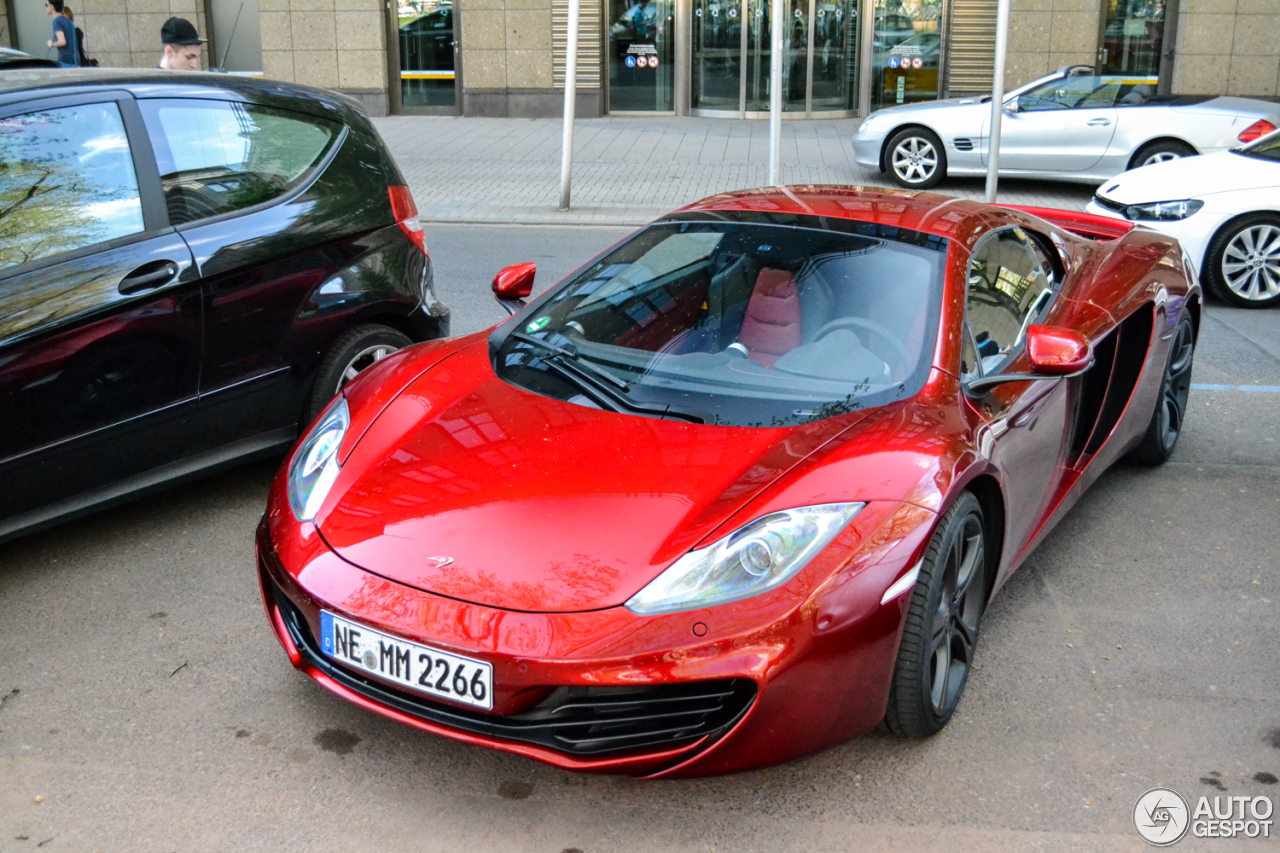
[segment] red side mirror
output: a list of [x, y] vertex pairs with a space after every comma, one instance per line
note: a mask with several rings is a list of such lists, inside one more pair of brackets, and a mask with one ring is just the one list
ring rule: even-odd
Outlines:
[[526, 262], [509, 266], [501, 270], [493, 279], [492, 288], [494, 295], [500, 300], [508, 301], [525, 298], [531, 295], [534, 280], [536, 272], [536, 263]]
[[1035, 373], [1047, 375], [1062, 375], [1080, 372], [1092, 365], [1094, 359], [1091, 344], [1085, 336], [1074, 330], [1063, 327], [1033, 324], [1027, 328], [1027, 354], [1032, 369]]

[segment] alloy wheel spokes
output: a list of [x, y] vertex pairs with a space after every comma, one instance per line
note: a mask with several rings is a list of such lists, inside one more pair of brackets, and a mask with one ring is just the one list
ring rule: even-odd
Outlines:
[[892, 164], [895, 171], [903, 180], [914, 183], [928, 179], [936, 168], [937, 156], [932, 144], [925, 140], [913, 137], [899, 144], [894, 150]]
[[965, 683], [971, 664], [985, 588], [984, 579], [985, 560], [982, 527], [976, 515], [970, 515], [964, 521], [946, 557], [943, 581], [930, 644], [931, 661], [929, 690], [934, 712], [941, 717], [953, 708]]
[[383, 344], [373, 346], [365, 349], [360, 352], [351, 360], [341, 376], [340, 388], [355, 378], [364, 370], [396, 351], [396, 347]]
[[1225, 249], [1221, 263], [1222, 273], [1229, 288], [1235, 293], [1247, 299], [1258, 300], [1280, 296], [1280, 227], [1263, 223], [1244, 229], [1232, 239]]

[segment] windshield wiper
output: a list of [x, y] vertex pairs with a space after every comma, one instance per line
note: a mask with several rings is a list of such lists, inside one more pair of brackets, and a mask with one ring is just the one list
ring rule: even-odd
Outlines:
[[562, 377], [569, 380], [601, 406], [616, 412], [641, 414], [687, 421], [697, 423], [707, 423], [708, 419], [701, 415], [680, 411], [668, 405], [640, 403], [624, 393], [630, 389], [629, 383], [588, 362], [582, 361], [574, 346], [562, 347], [515, 330], [510, 336], [520, 341], [534, 345], [549, 353], [541, 360]]

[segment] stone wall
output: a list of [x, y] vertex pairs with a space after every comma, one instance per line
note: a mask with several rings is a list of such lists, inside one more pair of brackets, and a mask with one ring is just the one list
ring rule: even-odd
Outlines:
[[361, 100], [372, 114], [385, 115], [387, 111], [387, 45], [384, 0], [259, 0], [263, 69], [266, 77], [347, 92]]
[[1012, 0], [1006, 70], [1006, 86], [1010, 88], [1022, 85], [1063, 66], [1075, 64], [1095, 64], [1101, 6], [1098, 0]]
[[1269, 96], [1280, 94], [1280, 2], [1276, 0], [1182, 0], [1178, 25], [1178, 51], [1174, 58], [1173, 91], [1186, 94], [1219, 94]]
[[[85, 32], [86, 54], [98, 60], [102, 67], [154, 67], [163, 54], [160, 36], [161, 25], [171, 16], [179, 16], [192, 22], [203, 37], [207, 37], [207, 23], [202, 0], [67, 0], [74, 10], [76, 24]], [[208, 58], [206, 54], [202, 59], [201, 67], [208, 67]]]
[[552, 78], [552, 23], [551, 0], [456, 0], [461, 25], [461, 46], [462, 110], [465, 115], [538, 117], [562, 114], [563, 90], [554, 90]]

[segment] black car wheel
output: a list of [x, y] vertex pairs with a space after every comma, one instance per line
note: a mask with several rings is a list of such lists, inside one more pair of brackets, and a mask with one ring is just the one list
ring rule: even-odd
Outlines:
[[1155, 466], [1163, 463], [1171, 456], [1181, 432], [1189, 396], [1195, 341], [1194, 330], [1191, 319], [1185, 315], [1180, 319], [1174, 334], [1162, 379], [1156, 408], [1142, 442], [1132, 453], [1132, 458], [1140, 464]]
[[970, 672], [986, 596], [988, 569], [983, 514], [979, 502], [971, 493], [965, 492], [942, 518], [921, 563], [920, 572], [909, 603], [886, 714], [885, 723], [894, 733], [914, 737], [929, 737], [942, 729], [954, 713]]
[[946, 159], [941, 140], [932, 132], [924, 128], [907, 128], [893, 135], [886, 146], [885, 160], [891, 179], [900, 186], [911, 189], [923, 189], [935, 186], [946, 176]]
[[1265, 307], [1280, 304], [1280, 217], [1266, 212], [1240, 218], [1221, 230], [1211, 242], [1206, 256], [1205, 279], [1211, 292], [1225, 303], [1241, 307]]
[[364, 324], [350, 329], [338, 339], [323, 360], [318, 368], [306, 420], [311, 421], [337, 393], [340, 389], [364, 370], [389, 355], [411, 344], [411, 340], [399, 331], [380, 324]]
[[1196, 156], [1198, 152], [1188, 144], [1175, 140], [1160, 140], [1146, 145], [1137, 152], [1128, 167], [1132, 169], [1187, 157]]

